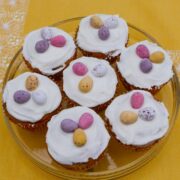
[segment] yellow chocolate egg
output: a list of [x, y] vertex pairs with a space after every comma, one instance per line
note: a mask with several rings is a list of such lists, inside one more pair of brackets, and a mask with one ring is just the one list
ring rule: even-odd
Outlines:
[[93, 81], [91, 77], [89, 76], [87, 76], [83, 78], [79, 83], [79, 90], [84, 93], [86, 93], [90, 91], [92, 89], [93, 85]]
[[137, 113], [130, 111], [123, 111], [120, 115], [120, 121], [124, 124], [131, 124], [136, 122], [138, 118], [138, 117]]
[[151, 54], [149, 59], [154, 63], [162, 63], [164, 59], [164, 53], [160, 51], [157, 51]]
[[27, 90], [31, 91], [35, 90], [38, 86], [39, 85], [39, 81], [37, 77], [38, 76], [32, 75], [31, 75], [27, 77], [25, 85]]
[[102, 26], [103, 26], [103, 22], [100, 17], [99, 17], [95, 15], [90, 18], [90, 22], [91, 26], [98, 29], [99, 28]]
[[73, 135], [73, 140], [75, 145], [79, 147], [80, 147], [86, 144], [87, 140], [86, 134], [85, 133], [82, 129], [78, 128], [79, 129], [76, 129]]

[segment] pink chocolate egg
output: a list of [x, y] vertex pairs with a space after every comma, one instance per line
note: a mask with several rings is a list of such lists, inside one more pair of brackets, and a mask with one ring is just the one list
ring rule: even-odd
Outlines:
[[80, 62], [77, 62], [73, 64], [72, 69], [75, 74], [80, 76], [84, 76], [88, 71], [88, 69], [86, 65]]
[[64, 47], [66, 43], [66, 40], [64, 36], [60, 35], [56, 36], [51, 39], [51, 45], [55, 46], [56, 47]]
[[144, 102], [144, 98], [143, 94], [139, 92], [136, 92], [132, 94], [131, 99], [131, 105], [134, 109], [138, 109], [142, 106]]
[[141, 58], [149, 58], [149, 54], [150, 54], [148, 49], [145, 45], [141, 44], [137, 46], [136, 49], [136, 54]]
[[82, 114], [82, 115], [79, 120], [79, 128], [85, 129], [89, 128], [92, 124], [94, 119], [92, 115], [89, 113], [86, 113]]

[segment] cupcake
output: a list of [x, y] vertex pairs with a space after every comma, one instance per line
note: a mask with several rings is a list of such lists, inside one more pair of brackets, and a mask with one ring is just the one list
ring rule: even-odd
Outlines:
[[140, 89], [150, 91], [151, 93], [155, 93], [172, 78], [173, 74], [172, 66], [172, 62], [167, 52], [156, 44], [148, 41], [142, 41], [130, 46], [124, 50], [121, 54], [120, 60], [117, 64], [120, 74], [120, 78], [128, 90], [136, 89]]
[[109, 64], [109, 62], [95, 58], [89, 57], [81, 57], [71, 62], [69, 66], [63, 71], [63, 89], [65, 93], [67, 96], [67, 101], [69, 101], [69, 104], [76, 106], [77, 104], [80, 105], [93, 108], [96, 110], [101, 110], [107, 107], [108, 103], [110, 103], [110, 101], [114, 96], [116, 94], [116, 90], [117, 84], [118, 83], [116, 74], [114, 70]]
[[121, 143], [129, 147], [132, 147], [136, 149], [140, 149], [149, 147], [162, 138], [167, 133], [169, 126], [168, 116], [168, 112], [166, 108], [163, 103], [156, 100], [153, 97], [149, 92], [141, 90], [134, 90], [127, 93], [128, 94], [121, 95], [115, 98], [105, 111], [105, 115], [107, 119], [109, 125], [109, 129], [111, 133], [115, 138], [117, 140]]
[[80, 106], [75, 107], [63, 110], [58, 114], [52, 117], [52, 118], [48, 123], [48, 130], [46, 136], [46, 141], [49, 153], [56, 162], [69, 169], [78, 170], [86, 170], [92, 168], [102, 158], [105, 151], [109, 143], [110, 137], [106, 129], [103, 121], [101, 117], [94, 111], [86, 107]]
[[20, 75], [12, 80], [8, 81], [3, 91], [3, 105], [5, 112], [11, 121], [12, 121], [21, 127], [28, 129], [33, 129], [45, 126], [48, 120], [55, 114], [60, 110], [60, 104], [62, 99], [60, 90], [58, 86], [51, 80], [45, 76], [35, 73], [26, 72]]
[[24, 43], [22, 52], [24, 57], [24, 59], [27, 65], [32, 71], [40, 73], [44, 75], [51, 76], [53, 76], [61, 74], [62, 70], [68, 65], [68, 63], [76, 57], [76, 47], [72, 37], [67, 33], [60, 29], [53, 27], [46, 27], [30, 32], [26, 37]]
[[121, 52], [124, 48], [128, 40], [128, 27], [126, 21], [117, 15], [116, 15], [95, 14], [97, 15], [91, 15], [84, 18], [81, 21], [77, 32], [76, 43], [79, 48], [82, 52], [84, 56], [89, 56], [98, 58], [102, 59], [106, 59], [112, 62], [118, 58]]

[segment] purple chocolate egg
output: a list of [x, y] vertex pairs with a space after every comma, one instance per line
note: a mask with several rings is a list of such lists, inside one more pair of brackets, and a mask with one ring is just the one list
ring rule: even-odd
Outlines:
[[31, 94], [27, 91], [23, 90], [19, 90], [15, 92], [13, 97], [15, 102], [19, 104], [23, 104], [29, 101], [29, 100], [31, 96]]
[[147, 59], [143, 59], [140, 63], [140, 68], [143, 73], [148, 73], [152, 70], [153, 66], [152, 62], [148, 59], [146, 58]]
[[108, 39], [110, 35], [110, 31], [109, 30], [106, 26], [102, 26], [98, 31], [98, 35], [101, 40], [107, 40]]
[[35, 45], [35, 50], [39, 53], [44, 53], [49, 47], [49, 42], [46, 40], [42, 40], [38, 41]]
[[61, 123], [61, 128], [64, 132], [69, 133], [73, 132], [78, 128], [78, 124], [74, 121], [70, 119], [64, 119]]

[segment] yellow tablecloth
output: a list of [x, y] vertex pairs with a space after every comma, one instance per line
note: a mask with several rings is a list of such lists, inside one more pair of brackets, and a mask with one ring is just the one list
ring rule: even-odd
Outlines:
[[[78, 16], [83, 16], [94, 13], [118, 13], [129, 22], [143, 29], [148, 32], [158, 40], [167, 49], [176, 50], [180, 50], [180, 16], [179, 14], [180, 0], [151, 0], [147, 1], [143, 0], [71, 0], [31, 0], [29, 6], [23, 34], [25, 34], [34, 29], [51, 24], [57, 21]], [[32, 180], [36, 179], [41, 180], [59, 179], [43, 171], [33, 164], [15, 143], [8, 132], [2, 117], [0, 114], [1, 119], [0, 124], [0, 179], [11, 179], [18, 180], [25, 179]], [[180, 163], [180, 126], [179, 115], [174, 128], [166, 144], [156, 158], [142, 168], [123, 178], [128, 180], [135, 179], [151, 180], [152, 179], [160, 180], [162, 179], [166, 180], [173, 179], [173, 180], [180, 179], [180, 169], [179, 171]], [[20, 12], [24, 13], [27, 6], [28, 0], [11, 0], [6, 2], [13, 4], [11, 5], [18, 3], [19, 8], [21, 8]], [[9, 17], [6, 17], [2, 20], [3, 11], [0, 9], [0, 25]], [[3, 43], [3, 35], [0, 28], [0, 48]], [[0, 54], [1, 63], [7, 60]], [[7, 54], [12, 53], [11, 50], [6, 48]], [[12, 12], [12, 6], [8, 8], [8, 12]], [[3, 72], [1, 64], [0, 71], [0, 77]], [[23, 25], [23, 20], [19, 22], [21, 28]], [[0, 8], [2, 6], [3, 1], [0, 1]], [[16, 27], [18, 32], [21, 30]], [[19, 33], [16, 37], [20, 37]], [[180, 52], [176, 51], [177, 55]], [[24, 17], [22, 13], [22, 18]]]

